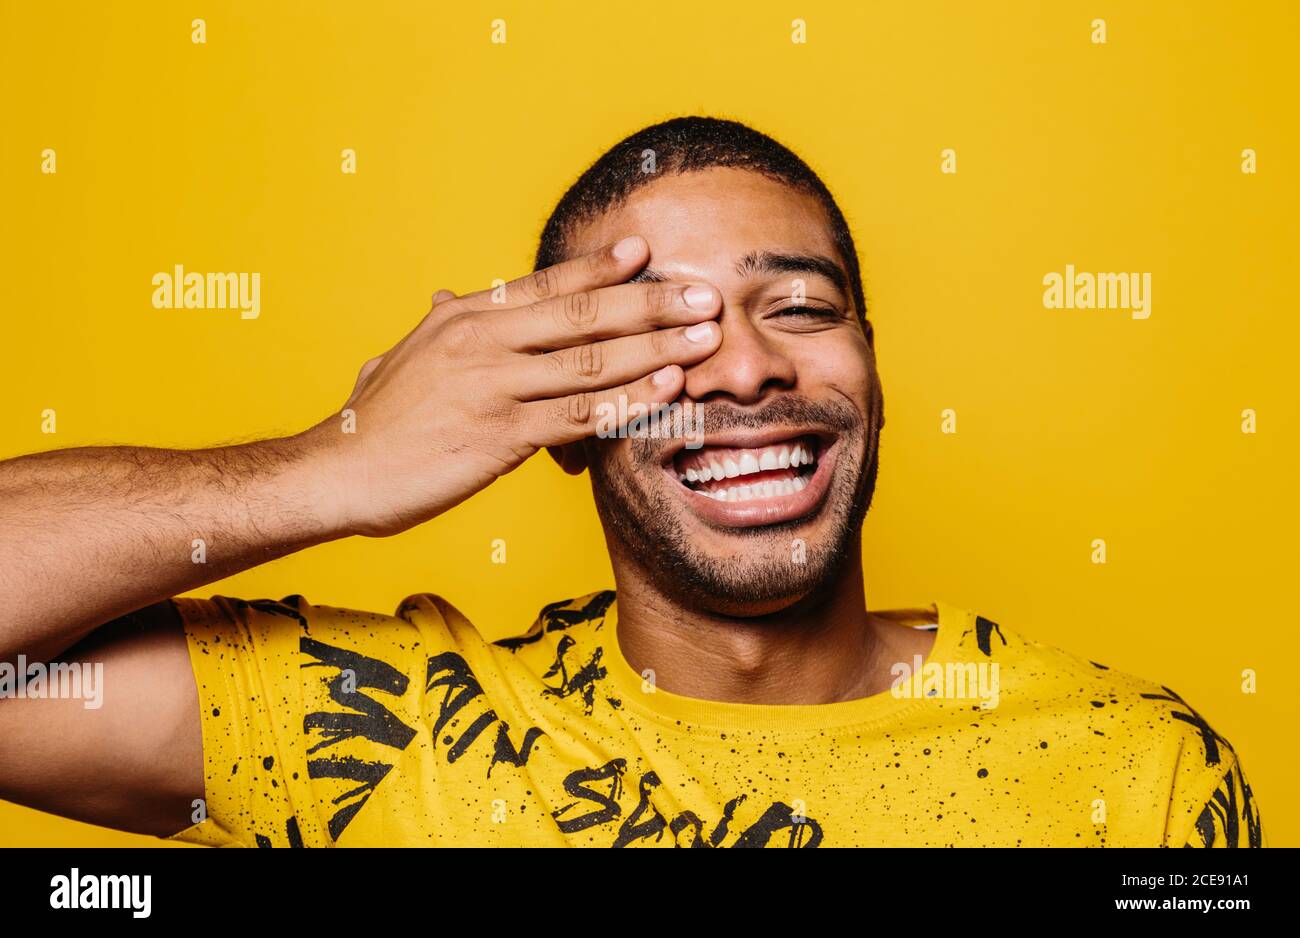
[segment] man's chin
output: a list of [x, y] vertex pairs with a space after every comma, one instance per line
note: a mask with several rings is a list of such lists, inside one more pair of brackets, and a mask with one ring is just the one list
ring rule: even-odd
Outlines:
[[808, 519], [779, 525], [721, 530], [704, 526], [697, 518], [684, 517], [676, 528], [684, 535], [682, 543], [662, 543], [639, 555], [659, 557], [662, 562], [642, 566], [658, 591], [691, 608], [719, 615], [748, 618], [775, 614], [827, 589], [842, 570], [849, 553], [848, 538], [854, 537], [828, 518]]
[[750, 619], [776, 615], [806, 599], [813, 590], [799, 594], [783, 596], [755, 597], [751, 595], [726, 597], [715, 594], [700, 597], [694, 605], [698, 610], [715, 616], [742, 619]]
[[[874, 470], [848, 478], [844, 455], [856, 453], [856, 448], [837, 445], [822, 448], [804, 485], [783, 499], [775, 492], [747, 503], [786, 503], [769, 523], [729, 511], [719, 515], [708, 510], [710, 504], [727, 505], [719, 498], [710, 499], [656, 465], [638, 473], [622, 474], [607, 462], [592, 465], [593, 490], [606, 534], [655, 590], [685, 608], [723, 616], [748, 618], [772, 615], [835, 588], [842, 578], [848, 562], [860, 556], [856, 548], [874, 480]], [[725, 484], [736, 484], [729, 475]]]

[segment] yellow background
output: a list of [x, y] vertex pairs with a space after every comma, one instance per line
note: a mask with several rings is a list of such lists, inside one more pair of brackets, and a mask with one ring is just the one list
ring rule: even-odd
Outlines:
[[[5, 3], [0, 18], [4, 287], [0, 456], [99, 442], [193, 447], [300, 430], [342, 405], [362, 361], [392, 345], [422, 315], [435, 288], [471, 291], [526, 271], [545, 215], [581, 168], [624, 134], [671, 115], [705, 113], [742, 119], [790, 144], [822, 174], [855, 226], [887, 397], [882, 469], [865, 535], [869, 605], [883, 607], [947, 600], [1042, 640], [1174, 687], [1235, 745], [1258, 795], [1271, 844], [1300, 845], [1300, 811], [1295, 800], [1297, 609], [1291, 598], [1297, 524], [1296, 437], [1297, 60], [1300, 16], [1294, 3], [751, 3], [470, 3]], [[202, 590], [257, 598], [300, 592], [317, 602], [390, 610], [409, 592], [441, 591], [494, 638], [527, 625], [541, 604], [613, 584], [587, 485], [539, 458], [445, 517], [391, 540], [350, 539], [279, 561]], [[1152, 317], [1042, 307], [1042, 277], [1071, 263], [1081, 270], [1152, 272]], [[152, 308], [150, 276], [178, 263], [197, 271], [261, 271], [262, 314]], [[0, 844], [155, 843], [0, 804]], [[940, 150], [957, 150], [958, 174], [940, 174]], [[358, 151], [357, 175], [340, 173], [342, 148]], [[508, 564], [490, 563], [492, 539], [507, 539]], [[1091, 539], [1106, 538], [1108, 564], [1091, 563]], [[40, 174], [40, 152], [57, 150], [57, 175]], [[507, 20], [507, 44], [489, 42], [492, 18]], [[1240, 152], [1257, 149], [1259, 173], [1243, 175]], [[1258, 434], [1240, 432], [1242, 409], [1258, 411]], [[207, 44], [191, 43], [191, 18], [207, 20]], [[942, 409], [957, 411], [958, 433], [940, 434]], [[807, 20], [807, 44], [790, 42], [792, 18]], [[57, 435], [39, 432], [44, 408], [57, 410]], [[1258, 671], [1258, 694], [1241, 693], [1244, 668]], [[1106, 18], [1107, 44], [1090, 42], [1094, 17]]]

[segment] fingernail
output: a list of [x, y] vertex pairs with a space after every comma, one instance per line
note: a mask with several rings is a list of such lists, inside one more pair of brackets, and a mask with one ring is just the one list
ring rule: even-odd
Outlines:
[[652, 383], [656, 386], [665, 386], [671, 382], [673, 375], [673, 366], [669, 365], [662, 368], [652, 374]]
[[704, 285], [694, 285], [683, 291], [683, 298], [686, 304], [696, 310], [704, 311], [712, 308], [715, 297], [714, 288]]
[[691, 326], [685, 329], [684, 334], [689, 341], [699, 343], [709, 342], [713, 339], [714, 325], [712, 322], [703, 322]]
[[630, 236], [621, 240], [613, 247], [612, 252], [617, 259], [625, 261], [634, 258], [639, 254], [641, 246], [641, 240], [639, 236]]

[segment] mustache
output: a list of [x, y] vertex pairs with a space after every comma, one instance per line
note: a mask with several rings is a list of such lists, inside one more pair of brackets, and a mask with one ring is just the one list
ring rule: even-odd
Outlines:
[[[758, 408], [748, 408], [722, 403], [690, 403], [702, 416], [703, 436], [737, 430], [759, 430], [776, 425], [796, 427], [807, 432], [827, 432], [851, 436], [861, 431], [864, 416], [846, 400], [839, 398], [813, 400], [802, 396], [786, 394], [776, 398]], [[640, 463], [659, 463], [665, 451], [674, 445], [672, 439], [634, 436], [630, 441], [633, 461]]]

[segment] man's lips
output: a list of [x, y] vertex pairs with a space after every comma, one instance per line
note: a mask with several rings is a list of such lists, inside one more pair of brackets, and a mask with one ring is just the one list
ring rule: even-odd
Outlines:
[[835, 434], [801, 433], [785, 430], [710, 438], [703, 447], [692, 449], [680, 447], [666, 460], [663, 468], [692, 511], [707, 522], [726, 527], [752, 527], [795, 520], [815, 512], [826, 496], [838, 449], [838, 438]]

